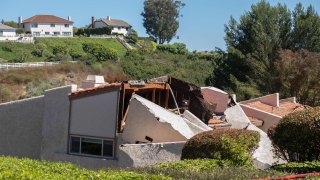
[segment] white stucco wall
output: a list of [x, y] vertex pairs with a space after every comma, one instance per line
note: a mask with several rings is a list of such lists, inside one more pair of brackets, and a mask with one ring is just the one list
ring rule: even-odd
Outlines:
[[13, 29], [8, 30], [10, 29], [6, 30], [0, 30], [0, 36], [7, 37], [12, 37], [16, 36], [16, 31], [17, 30]]
[[12, 102], [0, 104], [0, 155], [10, 156], [25, 157], [36, 159], [40, 159], [41, 141], [41, 131], [44, 108], [44, 96], [38, 96], [40, 97], [31, 98]]
[[[28, 31], [32, 33], [30, 34], [34, 35], [35, 32], [39, 32], [40, 34], [40, 36], [44, 36], [49, 37], [54, 36], [63, 37], [67, 36], [68, 37], [72, 37], [73, 35], [73, 25], [71, 24], [69, 24], [69, 27], [65, 27], [65, 24], [49, 23], [37, 23], [38, 25], [38, 27], [32, 27], [31, 24], [33, 23], [25, 23], [24, 26], [24, 31], [26, 32]], [[63, 32], [67, 32], [72, 33], [69, 35], [64, 35]], [[60, 32], [60, 35], [54, 35], [54, 32]], [[51, 35], [46, 35], [45, 32], [49, 32], [50, 34]], [[51, 27], [51, 24], [55, 24], [55, 27]]]
[[119, 89], [115, 90], [107, 91], [101, 94], [97, 94], [90, 96], [86, 96], [75, 98], [71, 100], [70, 130], [70, 134], [95, 137], [110, 138], [115, 138], [117, 121], [118, 107]]

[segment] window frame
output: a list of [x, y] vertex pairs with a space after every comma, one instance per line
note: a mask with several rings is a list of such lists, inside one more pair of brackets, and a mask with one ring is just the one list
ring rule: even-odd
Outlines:
[[66, 28], [69, 28], [70, 26], [70, 24], [64, 24], [65, 29]]
[[56, 24], [52, 23], [51, 22], [50, 27], [55, 27], [55, 25]]
[[[79, 135], [70, 134], [68, 140], [69, 141], [68, 148], [68, 154], [73, 155], [88, 157], [100, 158], [105, 159], [115, 159], [115, 139], [106, 138], [98, 137], [87, 136]], [[87, 154], [80, 152], [82, 151], [81, 147], [82, 149], [82, 139], [84, 138], [97, 140], [101, 140], [102, 144], [101, 145], [101, 156], [97, 155]], [[104, 141], [111, 141], [112, 143], [112, 156], [103, 156], [104, 146]], [[72, 138], [73, 137], [80, 138], [79, 153], [73, 152], [71, 152]]]
[[38, 28], [38, 23], [31, 23], [31, 27], [34, 28]]

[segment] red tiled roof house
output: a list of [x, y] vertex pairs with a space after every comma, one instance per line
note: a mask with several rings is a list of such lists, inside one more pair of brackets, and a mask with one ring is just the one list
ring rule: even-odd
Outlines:
[[64, 19], [53, 15], [36, 15], [24, 20], [23, 20], [21, 15], [18, 20], [19, 24], [19, 27], [24, 29], [25, 32], [30, 32], [33, 36], [37, 37], [41, 36], [48, 37], [56, 36], [61, 37], [72, 37], [73, 35], [73, 23], [70, 16], [68, 16], [68, 19]]

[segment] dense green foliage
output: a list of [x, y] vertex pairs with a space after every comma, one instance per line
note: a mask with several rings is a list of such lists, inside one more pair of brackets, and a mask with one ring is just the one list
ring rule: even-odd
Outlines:
[[296, 162], [311, 161], [320, 160], [320, 107], [313, 108], [309, 108], [305, 110], [292, 113], [288, 115], [281, 119], [277, 125], [269, 129], [268, 134], [275, 148], [275, 153], [280, 157], [285, 159], [290, 162]]
[[272, 167], [272, 169], [279, 171], [294, 173], [299, 173], [299, 174], [303, 173], [320, 172], [320, 162], [318, 161], [308, 162], [308, 161], [306, 162], [289, 162], [291, 163], [277, 165]]
[[144, 3], [144, 10], [141, 14], [143, 17], [143, 24], [146, 29], [146, 33], [157, 40], [161, 44], [167, 41], [168, 43], [175, 36], [178, 29], [179, 25], [178, 19], [180, 15], [180, 8], [185, 5], [179, 0], [145, 0]]
[[157, 46], [157, 50], [164, 52], [168, 52], [174, 54], [180, 54], [185, 55], [189, 53], [189, 52], [185, 44], [181, 43], [175, 43], [173, 44], [169, 44], [161, 45], [161, 44]]
[[167, 53], [157, 52], [159, 51], [151, 52], [146, 52], [143, 50], [138, 51], [128, 51], [127, 53], [121, 61], [121, 66], [126, 74], [130, 77], [138, 79], [147, 79], [165, 75], [170, 75], [175, 77], [201, 86], [205, 85], [205, 80], [210, 74], [215, 64], [211, 61], [203, 60], [198, 60], [194, 61], [187, 58], [187, 55], [183, 55]]
[[87, 54], [83, 49], [83, 44], [91, 44], [93, 43], [101, 47], [100, 49], [108, 51], [106, 54], [102, 53], [104, 57], [101, 59], [118, 59], [118, 57], [122, 57], [126, 52], [126, 49], [115, 39], [100, 39], [86, 38], [83, 37], [79, 38], [36, 38], [35, 44], [29, 44], [9, 42], [4, 42], [0, 43], [0, 57], [7, 60], [11, 62], [24, 62], [47, 61], [61, 61], [76, 60]]
[[[275, 6], [271, 6], [267, 1], [263, 0], [258, 3], [251, 6], [251, 10], [243, 14], [238, 21], [231, 17], [230, 21], [225, 27], [225, 39], [227, 46], [227, 51], [224, 57], [207, 82], [208, 84], [236, 93], [240, 100], [256, 97], [260, 94], [265, 94], [277, 92], [284, 89], [285, 84], [278, 81], [278, 73], [280, 73], [275, 67], [275, 63], [279, 58], [279, 50], [284, 49], [298, 50], [303, 49], [313, 52], [320, 52], [320, 18], [311, 5], [306, 10], [299, 3], [292, 12], [284, 5], [279, 4]], [[299, 74], [291, 74], [292, 76], [299, 77]], [[283, 92], [286, 94], [293, 94], [289, 92]], [[301, 94], [297, 94], [299, 100]]]
[[206, 179], [210, 180], [215, 179], [226, 179], [230, 180], [235, 179], [250, 179], [271, 177], [275, 177], [284, 176], [285, 174], [284, 172], [280, 172], [272, 170], [260, 170], [253, 167], [239, 167], [229, 166], [229, 164], [222, 164], [216, 160], [208, 159], [195, 159], [191, 160], [184, 160], [158, 164], [150, 167], [134, 168], [128, 169], [135, 172], [153, 174], [163, 174], [170, 177], [174, 179]]
[[98, 28], [80, 28], [76, 30], [75, 35], [78, 36], [82, 36], [99, 35], [110, 35], [112, 30], [112, 27], [108, 26], [104, 27]]
[[40, 162], [34, 160], [26, 159], [21, 159], [6, 157], [0, 157], [0, 179], [50, 179], [51, 180], [68, 179], [120, 179], [170, 179], [162, 175], [154, 175], [138, 173], [124, 171], [106, 170], [108, 171], [101, 170], [97, 171], [87, 170], [70, 164], [64, 163], [60, 163], [48, 162], [44, 161]]
[[118, 58], [119, 58], [116, 50], [112, 48], [107, 48], [100, 44], [94, 43], [87, 43], [83, 44], [83, 49], [85, 53], [88, 53], [92, 55], [96, 58], [98, 62], [103, 62], [109, 60], [118, 60]]
[[219, 160], [224, 160], [229, 162], [233, 165], [237, 165], [241, 166], [246, 165], [251, 165], [251, 152], [257, 147], [260, 137], [259, 133], [254, 131], [235, 129], [218, 129], [212, 131], [204, 132], [197, 135], [188, 140], [184, 147], [182, 151], [182, 159], [188, 159], [207, 158]]

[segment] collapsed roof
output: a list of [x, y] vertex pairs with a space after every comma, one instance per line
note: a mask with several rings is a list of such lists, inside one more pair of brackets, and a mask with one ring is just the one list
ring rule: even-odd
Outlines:
[[125, 126], [122, 135], [122, 139], [127, 143], [148, 143], [185, 141], [189, 139], [200, 132], [211, 130], [211, 129], [198, 119], [187, 113], [185, 116], [181, 116], [169, 111], [158, 105], [138, 95], [133, 94], [131, 99], [129, 108], [128, 113], [125, 120]]

